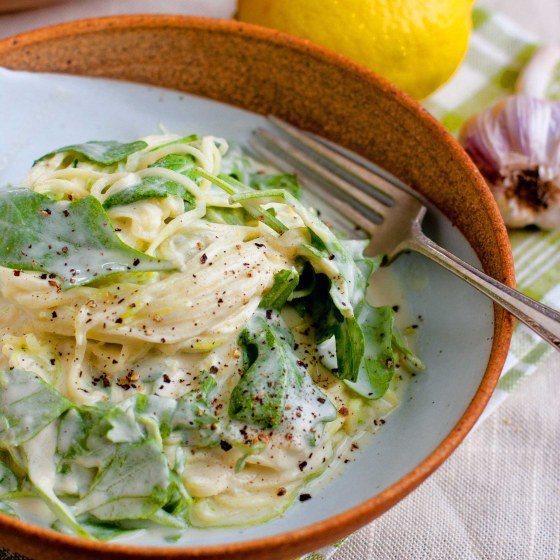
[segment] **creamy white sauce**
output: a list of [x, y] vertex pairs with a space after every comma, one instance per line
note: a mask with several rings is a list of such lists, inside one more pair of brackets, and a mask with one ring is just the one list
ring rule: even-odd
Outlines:
[[[119, 403], [139, 393], [175, 400], [198, 390], [203, 372], [211, 372], [217, 383], [211, 409], [218, 418], [214, 433], [229, 440], [239, 439], [239, 447], [186, 448], [170, 436], [163, 450], [171, 465], [185, 461], [181, 480], [194, 500], [189, 521], [196, 527], [250, 524], [265, 521], [283, 512], [295, 500], [308, 480], [328, 470], [328, 474], [311, 482], [314, 493], [340, 472], [356, 441], [362, 445], [375, 427], [374, 422], [390, 413], [398, 404], [406, 387], [406, 376], [398, 375], [384, 399], [365, 403], [322, 366], [321, 350], [315, 347], [310, 334], [295, 313], [283, 313], [294, 334], [298, 357], [307, 371], [301, 387], [288, 386], [283, 423], [274, 431], [264, 431], [228, 418], [229, 397], [240, 378], [242, 367], [241, 350], [237, 343], [239, 333], [256, 311], [263, 293], [271, 287], [275, 272], [292, 267], [296, 254], [293, 246], [301, 241], [303, 219], [285, 206], [270, 204], [285, 223], [295, 228], [280, 238], [262, 223], [254, 227], [212, 225], [182, 211], [177, 199], [171, 197], [157, 201], [144, 201], [109, 212], [119, 227], [119, 237], [140, 251], [152, 251], [176, 264], [179, 272], [157, 276], [149, 273], [140, 281], [128, 278], [113, 287], [109, 282], [62, 292], [39, 275], [0, 270], [0, 286], [7, 319], [0, 327], [3, 356], [0, 367], [32, 370], [78, 404]], [[68, 472], [56, 474], [56, 424], [52, 424], [26, 446], [30, 478], [53, 503], [71, 516], [73, 507], [64, 505], [53, 492], [70, 496], [83, 495], [92, 482], [92, 468], [100, 464], [102, 457], [84, 457]], [[42, 168], [34, 168], [27, 180], [28, 186], [41, 185], [37, 190], [46, 191], [48, 175], [51, 192], [93, 193], [101, 200], [138, 180], [135, 169], [122, 170], [111, 184], [94, 166], [89, 175], [78, 169], [75, 176], [53, 177], [48, 161]], [[401, 289], [389, 269], [375, 275], [367, 297], [373, 305], [398, 305], [397, 324], [404, 328], [415, 322], [407, 310]], [[22, 517], [43, 525], [53, 522], [53, 515], [40, 500], [26, 498], [10, 502]], [[219, 173], [223, 145], [205, 140], [195, 155], [206, 172]], [[123, 410], [130, 422], [123, 422], [111, 431], [111, 442], [136, 442], [142, 437], [130, 407]], [[154, 528], [117, 538], [119, 542], [133, 541], [139, 544], [178, 534], [176, 530]], [[118, 259], [87, 250], [79, 255], [77, 279], [86, 268]], [[143, 168], [175, 149], [162, 148], [151, 153], [134, 155], [126, 165]], [[202, 182], [200, 197], [205, 203], [228, 198], [216, 187]], [[105, 495], [93, 493], [74, 514], [103, 505]], [[76, 435], [71, 427], [57, 435], [59, 449], [68, 449]], [[48, 250], [47, 236], [57, 237], [55, 228], [30, 251], [37, 260]], [[148, 470], [142, 479], [126, 481], [132, 494], [154, 475]], [[26, 395], [16, 385], [8, 387], [3, 398], [12, 401]], [[337, 416], [332, 422], [316, 422], [331, 404]], [[326, 272], [335, 266], [331, 261], [323, 263]], [[179, 542], [188, 542], [189, 528]]]

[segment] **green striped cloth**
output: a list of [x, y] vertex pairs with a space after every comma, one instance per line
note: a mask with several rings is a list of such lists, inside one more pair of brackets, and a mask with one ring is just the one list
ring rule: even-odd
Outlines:
[[[512, 92], [520, 71], [539, 45], [525, 31], [501, 15], [479, 8], [473, 13], [474, 31], [467, 56], [464, 63], [452, 80], [426, 103], [426, 107], [453, 133], [457, 133], [465, 119], [494, 103], [505, 95]], [[531, 297], [556, 308], [560, 308], [560, 232], [521, 231], [509, 232], [513, 251], [518, 288]], [[517, 326], [507, 361], [497, 389], [485, 413], [490, 414], [516, 387], [523, 378], [531, 374], [552, 350], [549, 345], [523, 326]], [[550, 86], [549, 96], [557, 98], [560, 86], [560, 74]]]
[[[466, 59], [453, 79], [424, 104], [452, 133], [457, 134], [464, 121], [513, 91], [515, 83], [520, 71], [538, 46], [536, 41], [522, 29], [502, 15], [478, 7], [473, 14], [474, 30]], [[519, 290], [555, 308], [560, 308], [560, 232], [516, 231], [510, 233]], [[483, 418], [492, 413], [497, 407], [518, 385], [521, 380], [531, 374], [553, 349], [523, 326], [517, 325], [509, 354], [497, 389], [485, 411]], [[302, 560], [328, 560], [345, 541], [341, 541], [320, 551], [305, 556]], [[549, 93], [551, 98], [560, 98], [560, 69], [550, 88]]]

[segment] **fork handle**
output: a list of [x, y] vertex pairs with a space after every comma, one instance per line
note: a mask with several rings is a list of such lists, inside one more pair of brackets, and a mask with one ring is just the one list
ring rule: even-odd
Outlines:
[[402, 243], [397, 250], [410, 250], [420, 253], [453, 273], [474, 287], [497, 303], [539, 335], [556, 349], [560, 351], [560, 313], [553, 309], [531, 298], [489, 276], [438, 245], [417, 229], [410, 238]]

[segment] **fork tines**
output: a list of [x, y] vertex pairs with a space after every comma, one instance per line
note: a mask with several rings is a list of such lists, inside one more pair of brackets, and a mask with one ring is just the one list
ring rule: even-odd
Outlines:
[[274, 117], [268, 117], [276, 131], [260, 128], [254, 132], [254, 138], [250, 141], [250, 145], [255, 154], [284, 171], [298, 174], [306, 186], [332, 206], [371, 235], [379, 236], [384, 232], [389, 234], [389, 230], [395, 230], [394, 218], [406, 218], [408, 222], [416, 215], [422, 206], [418, 198], [405, 191], [400, 181], [385, 172], [375, 172], [342, 153], [342, 148], [333, 146]]

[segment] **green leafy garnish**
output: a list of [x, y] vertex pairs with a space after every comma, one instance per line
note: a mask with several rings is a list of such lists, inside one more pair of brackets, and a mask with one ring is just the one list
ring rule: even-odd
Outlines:
[[[139, 530], [135, 527], [126, 527], [122, 524], [117, 522], [104, 522], [97, 519], [94, 516], [81, 516], [79, 523], [88, 533], [96, 539], [103, 542], [109, 541], [115, 538]], [[52, 524], [52, 528], [60, 532], [64, 532], [65, 526], [58, 520]]]
[[410, 349], [404, 337], [398, 328], [394, 327], [393, 330], [392, 346], [394, 351], [399, 357], [399, 358], [405, 367], [412, 372], [418, 373], [424, 370], [425, 366], [418, 356]]
[[184, 485], [177, 473], [172, 470], [170, 474], [171, 478], [171, 482], [169, 488], [169, 498], [163, 509], [167, 513], [177, 517], [184, 518], [187, 516], [189, 509], [193, 502], [193, 500], [186, 490]]
[[[357, 303], [354, 308], [355, 317], [345, 317], [337, 307], [332, 298], [331, 282], [323, 273], [316, 276], [314, 290], [306, 296], [292, 302], [301, 313], [310, 315], [315, 331], [315, 339], [318, 344], [327, 343], [322, 355], [333, 353], [337, 356], [335, 362], [326, 364], [336, 376], [345, 381], [348, 386], [363, 397], [370, 399], [377, 399], [383, 396], [387, 390], [394, 375], [396, 336], [400, 342], [399, 354], [410, 353], [411, 361], [414, 357], [393, 324], [393, 310], [388, 307], [374, 308], [366, 302], [367, 279], [380, 264], [381, 259], [366, 259], [361, 254], [364, 244], [360, 242], [347, 243], [346, 251], [353, 259], [361, 274], [355, 274], [354, 298]], [[319, 251], [324, 249], [320, 243], [315, 242]]]
[[[149, 166], [152, 168], [162, 168], [171, 170], [185, 175], [191, 177], [190, 170], [192, 170], [195, 164], [195, 158], [189, 154], [168, 154]], [[192, 176], [193, 180], [197, 176], [193, 174]]]
[[177, 407], [172, 419], [172, 427], [174, 431], [180, 431], [183, 435], [183, 439], [187, 444], [203, 447], [207, 447], [217, 445], [220, 440], [215, 431], [211, 428], [218, 420], [211, 402], [212, 397], [217, 384], [215, 379], [209, 373], [203, 373], [201, 376], [202, 381], [199, 388], [182, 396], [177, 402]]
[[337, 323], [335, 329], [336, 351], [338, 367], [337, 376], [345, 380], [356, 381], [364, 355], [365, 341], [365, 336], [361, 327], [355, 318], [344, 318]]
[[239, 343], [244, 351], [244, 373], [231, 395], [229, 406], [229, 417], [266, 429], [276, 428], [283, 420], [288, 384], [293, 383], [301, 385], [305, 370], [298, 362], [297, 358], [282, 338], [282, 334], [261, 316], [255, 316], [239, 338]]
[[238, 342], [243, 351], [243, 374], [231, 395], [229, 406], [229, 416], [233, 419], [265, 429], [274, 429], [283, 422], [288, 394], [292, 395], [293, 403], [312, 403], [315, 409], [309, 421], [312, 425], [333, 420], [336, 416], [333, 406], [313, 382], [308, 373], [304, 364], [293, 350], [294, 342], [291, 332], [278, 315], [272, 316], [268, 311], [266, 320], [264, 314], [256, 314], [241, 334]]
[[[353, 316], [353, 309], [360, 300], [359, 293], [359, 288], [362, 283], [360, 270], [345, 246], [334, 234], [318, 217], [315, 213], [309, 210], [291, 194], [285, 190], [278, 189], [261, 192], [255, 191], [245, 191], [234, 194], [229, 198], [232, 203], [238, 203], [248, 210], [252, 208], [260, 208], [264, 203], [281, 202], [289, 206], [298, 214], [309, 230], [312, 243], [303, 243], [301, 249], [302, 256], [307, 257], [316, 270], [324, 267], [321, 261], [328, 260], [337, 269], [330, 274], [331, 286], [330, 291], [331, 297], [335, 305], [342, 315], [348, 317]], [[284, 230], [276, 229], [280, 234]]]
[[19, 485], [16, 477], [10, 468], [0, 461], [0, 497], [10, 492], [16, 491]]
[[97, 518], [106, 521], [125, 519], [147, 519], [166, 503], [168, 495], [169, 471], [166, 458], [162, 449], [153, 439], [147, 439], [139, 443], [126, 443], [118, 444], [116, 450], [109, 463], [102, 469], [84, 498], [76, 504], [75, 509], [80, 513], [87, 512]]
[[107, 215], [98, 200], [91, 195], [74, 202], [54, 202], [47, 196], [25, 189], [14, 189], [0, 192], [0, 266], [20, 270], [39, 271], [56, 275], [61, 279], [63, 289], [85, 284], [105, 276], [119, 272], [136, 272], [174, 269], [173, 263], [151, 257], [128, 246], [118, 238]]
[[193, 195], [182, 185], [176, 182], [161, 177], [151, 176], [142, 179], [139, 184], [129, 187], [109, 196], [103, 203], [103, 207], [107, 210], [113, 207], [129, 205], [142, 200], [154, 198], [165, 198], [170, 195], [179, 196], [185, 203], [185, 210], [189, 209], [194, 207], [195, 199]]
[[70, 458], [74, 456], [76, 452], [81, 450], [80, 444], [82, 439], [85, 435], [87, 430], [86, 424], [83, 416], [77, 408], [72, 408], [62, 415], [58, 423], [57, 442], [57, 452], [60, 456]]
[[[259, 204], [255, 204], [251, 199], [255, 197], [259, 198], [263, 196], [260, 193], [248, 190], [246, 186], [238, 182], [230, 176], [223, 174], [217, 177], [198, 167], [192, 171], [197, 175], [211, 182], [229, 194], [233, 195], [229, 202], [239, 202], [245, 211], [253, 218], [262, 221], [278, 233], [283, 233], [288, 229], [281, 221], [277, 219], [272, 209], [263, 209]], [[234, 197], [240, 197], [239, 200], [234, 200]]]
[[126, 410], [116, 407], [109, 412], [105, 418], [111, 427], [106, 435], [107, 439], [114, 443], [137, 443], [143, 440], [144, 435], [135, 417], [132, 406]]
[[[128, 205], [143, 200], [153, 198], [165, 198], [170, 195], [181, 197], [185, 204], [185, 210], [193, 208], [195, 204], [195, 198], [191, 192], [183, 185], [177, 182], [158, 176], [150, 176], [142, 179], [141, 182], [109, 196], [103, 203], [103, 207], [107, 209], [118, 206]], [[195, 180], [199, 178], [189, 172], [194, 166], [195, 158], [188, 154], [170, 154], [153, 163], [150, 167], [168, 169], [182, 174]]]
[[266, 309], [272, 309], [277, 311], [281, 310], [288, 300], [288, 299], [297, 286], [299, 277], [298, 273], [293, 269], [289, 270], [283, 270], [275, 274], [274, 277], [273, 285], [269, 291], [264, 295], [260, 303], [260, 307]]
[[176, 400], [166, 397], [155, 395], [136, 394], [135, 399], [135, 412], [136, 416], [146, 419], [150, 419], [157, 424], [162, 438], [167, 437], [170, 433], [172, 428], [171, 423], [177, 404]]
[[205, 219], [211, 222], [216, 223], [232, 225], [247, 225], [247, 222], [252, 218], [242, 207], [208, 207], [205, 215]]
[[32, 485], [36, 494], [40, 497], [63, 524], [78, 535], [86, 537], [90, 537], [89, 533], [79, 524], [73, 510], [56, 495], [54, 488], [56, 460], [56, 438], [52, 438], [55, 426], [49, 425], [42, 429], [34, 438], [23, 443], [21, 448], [25, 459], [27, 471], [27, 478]]
[[292, 174], [263, 174], [255, 173], [251, 175], [250, 184], [251, 187], [257, 190], [263, 191], [271, 189], [282, 189], [287, 191], [295, 197], [299, 199], [301, 197], [302, 191], [301, 187], [298, 182], [296, 176]]
[[242, 150], [237, 146], [231, 146], [224, 160], [224, 170], [227, 169], [227, 175], [236, 182], [246, 185], [252, 189], [260, 191], [275, 189], [281, 189], [285, 190], [297, 198], [301, 198], [302, 190], [294, 174], [284, 173], [271, 173], [263, 170], [255, 171], [253, 162], [249, 158], [244, 156]]
[[48, 425], [58, 418], [67, 410], [72, 407], [72, 403], [37, 375], [30, 372], [18, 370], [12, 370], [5, 372], [0, 372], [0, 446], [5, 447], [17, 446], [33, 438]]
[[129, 143], [122, 143], [115, 141], [91, 141], [81, 144], [76, 144], [63, 147], [48, 153], [36, 160], [33, 164], [34, 165], [43, 160], [59, 153], [67, 153], [76, 156], [80, 156], [86, 160], [105, 165], [110, 165], [120, 162], [132, 154], [146, 148], [148, 144], [143, 141], [140, 140]]
[[[394, 315], [393, 310], [389, 307], [382, 307], [376, 308], [365, 303], [360, 313], [358, 323], [362, 333], [365, 346], [357, 377], [353, 379], [345, 378], [348, 386], [366, 398], [375, 399], [381, 398], [387, 391], [395, 371], [395, 358], [392, 344]], [[349, 349], [342, 346], [337, 339], [337, 358], [340, 369], [341, 358], [340, 354], [348, 353]]]

